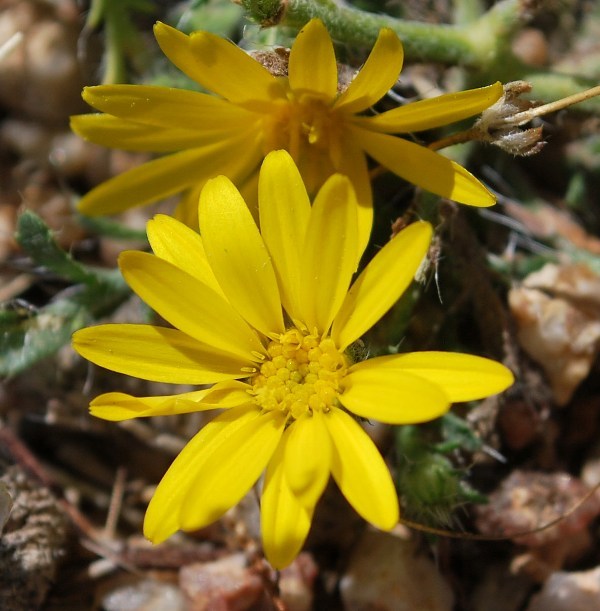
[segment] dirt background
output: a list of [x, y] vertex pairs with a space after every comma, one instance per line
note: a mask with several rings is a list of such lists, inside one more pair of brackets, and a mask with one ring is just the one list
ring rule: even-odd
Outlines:
[[[0, 59], [0, 357], [4, 381], [0, 386], [0, 522], [6, 521], [0, 541], [0, 608], [4, 610], [127, 610], [360, 609], [428, 611], [570, 611], [600, 609], [599, 496], [594, 491], [600, 482], [600, 375], [597, 359], [600, 343], [600, 141], [598, 116], [573, 109], [552, 114], [534, 124], [542, 128], [546, 146], [535, 156], [516, 157], [492, 146], [472, 146], [461, 160], [498, 193], [498, 206], [486, 211], [467, 210], [448, 202], [436, 203], [435, 221], [438, 228], [429, 268], [411, 303], [397, 307], [365, 341], [380, 349], [403, 341], [402, 348], [461, 350], [498, 358], [514, 370], [518, 382], [505, 395], [453, 410], [457, 418], [418, 429], [416, 450], [405, 433], [373, 424], [367, 427], [397, 477], [406, 519], [456, 535], [452, 538], [401, 525], [391, 533], [378, 533], [362, 523], [331, 484], [320, 504], [304, 551], [290, 568], [276, 574], [261, 557], [257, 497], [253, 492], [218, 523], [198, 533], [177, 535], [155, 548], [141, 537], [142, 516], [155, 486], [177, 452], [205, 421], [203, 413], [114, 424], [92, 419], [86, 412], [91, 398], [110, 389], [144, 395], [176, 393], [166, 385], [137, 381], [90, 366], [59, 341], [34, 349], [40, 329], [58, 337], [70, 314], [60, 317], [56, 311], [70, 300], [78, 287], [27, 252], [15, 239], [18, 216], [32, 210], [48, 225], [57, 244], [79, 262], [111, 270], [121, 249], [146, 247], [142, 232], [146, 219], [174, 202], [123, 214], [109, 227], [89, 224], [74, 212], [77, 197], [102, 181], [144, 161], [146, 157], [87, 144], [68, 131], [69, 115], [88, 111], [80, 96], [82, 87], [106, 77], [105, 30], [86, 27], [87, 4], [68, 0], [0, 0], [0, 45], [17, 35], [13, 49]], [[594, 81], [600, 74], [600, 13], [596, 2], [552, 1], [537, 3], [531, 19], [515, 35], [512, 48], [528, 65], [581, 74]], [[187, 14], [210, 22], [237, 41], [246, 27], [239, 13], [223, 2], [155, 3], [150, 12], [133, 11], [136, 48], [124, 51], [125, 77], [134, 83], [173, 78], [150, 36], [153, 21]], [[386, 175], [375, 181], [377, 207], [376, 245], [429, 201], [411, 187]], [[456, 76], [456, 68], [410, 62], [396, 91], [408, 98], [430, 88], [445, 89]], [[453, 4], [440, 1], [360, 5], [433, 23], [449, 21]], [[148, 321], [151, 314], [133, 297], [124, 296], [102, 313], [101, 321]], [[419, 134], [427, 143], [446, 134]]]

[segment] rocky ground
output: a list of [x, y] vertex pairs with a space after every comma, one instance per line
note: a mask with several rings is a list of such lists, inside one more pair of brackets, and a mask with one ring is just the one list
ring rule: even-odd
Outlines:
[[[66, 341], [76, 313], [85, 320], [142, 321], [150, 314], [126, 292], [99, 310], [68, 310], [76, 285], [15, 238], [21, 213], [33, 210], [51, 230], [55, 244], [79, 262], [111, 270], [121, 249], [146, 247], [142, 228], [151, 214], [172, 204], [125, 213], [108, 225], [90, 223], [75, 213], [75, 199], [89, 188], [143, 161], [146, 157], [86, 144], [68, 130], [69, 115], [86, 111], [80, 89], [106, 78], [105, 30], [85, 27], [87, 3], [70, 0], [0, 0], [0, 376], [0, 526], [0, 608], [4, 610], [104, 609], [108, 611], [322, 609], [440, 611], [572, 611], [600, 609], [600, 494], [600, 373], [597, 360], [600, 343], [600, 115], [575, 109], [549, 115], [540, 122], [547, 144], [538, 155], [520, 159], [492, 147], [472, 148], [465, 163], [498, 192], [499, 205], [482, 213], [443, 203], [433, 263], [405, 333], [409, 345], [422, 349], [448, 347], [495, 356], [514, 370], [518, 382], [502, 397], [455, 409], [457, 420], [421, 428], [417, 434], [456, 487], [424, 502], [406, 483], [412, 476], [401, 432], [373, 425], [369, 430], [396, 473], [407, 519], [422, 525], [382, 534], [364, 525], [331, 484], [320, 504], [306, 549], [288, 569], [276, 574], [260, 555], [257, 495], [251, 494], [214, 526], [153, 547], [140, 536], [144, 511], [157, 482], [183, 445], [205, 421], [204, 413], [115, 424], [93, 419], [86, 413], [89, 400], [101, 392], [119, 390], [142, 395], [167, 394], [167, 386], [137, 381], [93, 367], [75, 355]], [[527, 64], [580, 73], [593, 80], [600, 76], [600, 13], [595, 2], [548, 2], [515, 37], [513, 46]], [[132, 20], [145, 56], [125, 54], [125, 77], [132, 81], [155, 80], [165, 68], [150, 33], [153, 20], [174, 18], [170, 4], [155, 2], [150, 13], [136, 12]], [[382, 234], [410, 206], [415, 190], [381, 178], [377, 182]], [[402, 93], [447, 86], [454, 69], [411, 63], [402, 76]], [[178, 5], [179, 15], [193, 5], [204, 7], [195, 17], [220, 22], [224, 34], [240, 38], [240, 8], [212, 0]], [[449, 19], [451, 2], [406, 2], [407, 16], [433, 22]], [[376, 345], [393, 344], [382, 329], [369, 339]]]

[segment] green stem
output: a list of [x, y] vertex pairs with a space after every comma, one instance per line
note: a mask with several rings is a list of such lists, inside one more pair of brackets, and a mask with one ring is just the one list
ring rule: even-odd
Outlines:
[[102, 22], [103, 16], [106, 10], [106, 4], [105, 0], [91, 0], [90, 6], [86, 20], [85, 27], [91, 30], [98, 28]]
[[[532, 86], [532, 92], [527, 97], [535, 100], [552, 101], [558, 100], [589, 89], [598, 85], [598, 81], [594, 79], [561, 73], [554, 73], [542, 71], [537, 71], [523, 74], [522, 79], [528, 81]], [[570, 110], [588, 112], [600, 114], [600, 97], [595, 97], [573, 105]]]
[[[476, 15], [482, 3], [455, 0], [455, 9], [460, 19], [458, 25], [434, 24], [402, 20], [386, 15], [370, 13], [338, 4], [333, 0], [235, 0], [240, 2], [250, 16], [264, 27], [279, 25], [299, 30], [312, 18], [321, 18], [334, 40], [367, 49], [373, 45], [381, 28], [386, 27], [395, 31], [403, 43], [405, 54], [408, 60], [434, 62], [471, 68], [469, 75], [470, 87], [499, 80], [505, 82], [521, 79], [531, 82], [533, 86], [531, 98], [548, 102], [560, 99], [598, 85], [591, 79], [535, 69], [525, 64], [513, 54], [510, 45], [512, 36], [523, 26], [527, 19], [522, 0], [502, 0], [480, 16]], [[600, 98], [594, 98], [577, 105], [577, 110], [600, 113]], [[472, 10], [468, 15], [464, 13], [469, 6]]]
[[485, 11], [481, 0], [452, 0], [452, 7], [453, 23], [458, 24], [466, 24], [477, 20]]
[[104, 73], [102, 79], [102, 84], [107, 84], [122, 83], [127, 81], [121, 33], [117, 20], [118, 16], [113, 12], [106, 14], [105, 23], [105, 41], [106, 47]]
[[412, 60], [458, 64], [473, 68], [484, 69], [494, 64], [506, 47], [508, 38], [524, 23], [524, 18], [519, 0], [504, 0], [495, 5], [475, 22], [460, 26], [424, 23], [397, 19], [386, 15], [374, 14], [337, 4], [332, 0], [240, 0], [252, 18], [264, 26], [281, 25], [298, 30], [313, 18], [320, 18], [325, 24], [333, 39], [366, 48], [373, 46], [381, 28], [386, 27], [395, 31], [402, 40], [406, 55]]

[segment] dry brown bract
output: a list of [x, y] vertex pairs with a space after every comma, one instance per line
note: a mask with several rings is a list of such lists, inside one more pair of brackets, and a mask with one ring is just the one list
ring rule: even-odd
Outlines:
[[6, 611], [21, 609], [37, 609], [45, 599], [50, 585], [56, 577], [59, 559], [65, 554], [67, 527], [67, 518], [57, 505], [57, 500], [48, 489], [35, 483], [27, 477], [20, 467], [14, 466], [8, 468], [0, 479], [5, 485], [13, 500], [13, 507], [0, 540], [0, 608]]

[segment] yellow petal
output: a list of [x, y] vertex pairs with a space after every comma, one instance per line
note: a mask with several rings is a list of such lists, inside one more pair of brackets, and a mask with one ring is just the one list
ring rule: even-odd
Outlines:
[[155, 25], [154, 30], [157, 41], [163, 52], [176, 67], [205, 88], [239, 105], [254, 100], [266, 100], [285, 95], [282, 84], [260, 64], [231, 42], [208, 32], [196, 32], [188, 36], [160, 22]]
[[285, 151], [273, 151], [267, 155], [261, 169], [258, 188], [260, 204], [259, 209], [261, 233], [271, 256], [280, 289], [282, 302], [288, 314], [294, 319], [299, 319], [299, 309], [300, 293], [302, 288], [300, 278], [300, 262], [303, 255], [302, 249], [311, 208], [309, 199], [300, 174], [289, 154]]
[[369, 242], [373, 223], [373, 206], [371, 185], [366, 156], [355, 140], [350, 132], [346, 132], [342, 139], [342, 153], [340, 161], [336, 166], [336, 171], [349, 177], [352, 182], [358, 204], [358, 239], [357, 266]]
[[178, 203], [173, 213], [174, 218], [197, 232], [199, 228], [198, 209], [200, 194], [205, 183], [200, 183], [190, 188], [182, 194]]
[[188, 443], [177, 457], [161, 480], [149, 505], [144, 520], [144, 536], [156, 544], [161, 543], [182, 527], [179, 517], [181, 507], [195, 479], [203, 472], [204, 464], [214, 448], [220, 446], [224, 440], [246, 426], [251, 421], [258, 418], [260, 411], [253, 405], [226, 411], [204, 426]]
[[265, 352], [256, 334], [225, 299], [213, 291], [210, 287], [171, 264], [151, 254], [134, 251], [126, 251], [119, 256], [119, 264], [124, 278], [134, 292], [168, 322], [185, 333], [215, 349], [249, 361], [253, 360], [252, 352]]
[[398, 299], [410, 284], [428, 249], [432, 233], [431, 224], [417, 221], [399, 233], [374, 257], [351, 287], [334, 322], [331, 335], [339, 348], [343, 349], [362, 335], [380, 319]]
[[180, 509], [181, 527], [186, 530], [193, 530], [201, 528], [217, 520], [229, 509], [239, 502], [256, 482], [272, 457], [284, 431], [286, 415], [279, 411], [264, 413], [231, 432], [227, 430], [223, 431], [220, 438], [208, 447], [202, 448], [197, 458], [202, 465], [202, 471], [192, 483]]
[[356, 415], [391, 424], [411, 424], [429, 421], [443, 415], [450, 407], [450, 398], [434, 382], [403, 371], [378, 367], [378, 357], [354, 365], [343, 379], [343, 392], [339, 399], [345, 407]]
[[284, 328], [280, 294], [270, 256], [252, 216], [239, 192], [227, 177], [221, 176], [207, 182], [201, 194], [199, 209], [200, 225], [206, 253], [211, 267], [228, 300], [247, 322], [266, 335], [273, 332], [283, 332]]
[[316, 410], [310, 415], [308, 414], [299, 418], [288, 428], [289, 434], [281, 443], [285, 442], [284, 463], [285, 479], [291, 491], [300, 503], [306, 507], [314, 507], [322, 494], [329, 479], [331, 460], [331, 443], [321, 412]]
[[311, 19], [298, 34], [294, 42], [290, 53], [288, 69], [290, 87], [295, 94], [309, 93], [321, 97], [327, 102], [333, 101], [337, 92], [337, 66], [332, 41], [323, 23], [317, 19]]
[[347, 88], [336, 101], [335, 108], [340, 109], [347, 113], [355, 113], [365, 110], [374, 104], [386, 94], [395, 84], [402, 68], [403, 60], [403, 47], [397, 36], [391, 29], [382, 28], [375, 44], [365, 64]]
[[252, 399], [248, 393], [249, 386], [241, 382], [235, 381], [226, 381], [215, 385], [208, 389], [167, 396], [137, 397], [118, 392], [105, 393], [95, 398], [90, 404], [90, 415], [112, 421], [120, 421], [135, 418], [170, 415], [209, 410], [219, 408], [229, 408], [250, 403]]
[[284, 434], [280, 443], [267, 467], [261, 500], [261, 528], [264, 551], [268, 560], [274, 568], [281, 569], [290, 564], [300, 551], [309, 532], [313, 513], [313, 507], [307, 507], [298, 500], [289, 487], [284, 474], [284, 460], [285, 438], [290, 435], [287, 430]]
[[332, 466], [333, 476], [341, 491], [360, 516], [380, 529], [389, 530], [395, 526], [399, 517], [398, 499], [389, 471], [373, 442], [354, 419], [341, 410], [334, 408], [324, 418], [333, 443]]
[[147, 233], [150, 244], [155, 255], [165, 260], [198, 279], [208, 286], [214, 291], [224, 297], [222, 290], [216, 279], [207, 259], [201, 237], [198, 233], [170, 216], [159, 214], [147, 223]]
[[248, 359], [221, 352], [186, 335], [178, 330], [148, 325], [124, 324], [108, 324], [78, 330], [73, 336], [73, 347], [81, 356], [98, 365], [120, 373], [147, 380], [177, 384], [210, 384], [224, 380], [247, 377], [247, 373], [242, 372], [242, 368], [253, 365]]
[[208, 133], [198, 132], [184, 128], [150, 128], [146, 125], [132, 122], [108, 115], [98, 113], [72, 116], [70, 120], [71, 129], [78, 135], [84, 139], [106, 147], [143, 152], [172, 152], [195, 147], [222, 137], [218, 134]]
[[465, 354], [446, 352], [428, 352], [424, 351], [380, 357], [367, 362], [377, 361], [373, 365], [382, 370], [406, 373], [422, 378], [436, 385], [441, 389], [451, 402], [459, 402], [480, 399], [503, 391], [514, 383], [514, 376], [508, 368], [498, 362], [482, 357]]
[[227, 136], [242, 128], [247, 127], [248, 123], [259, 118], [257, 115], [226, 101], [207, 94], [181, 89], [154, 86], [136, 85], [101, 85], [93, 87], [86, 87], [83, 92], [83, 98], [90, 105], [104, 113], [150, 126], [174, 128], [187, 128], [191, 130], [211, 133], [217, 136]]
[[106, 181], [86, 194], [78, 203], [78, 208], [81, 213], [88, 215], [106, 215], [115, 214], [136, 206], [146, 204], [171, 195], [186, 188], [198, 180], [195, 170], [202, 166], [204, 159], [213, 155], [215, 151], [223, 148], [222, 143], [204, 148], [188, 150], [166, 156], [143, 164]]
[[347, 177], [338, 174], [331, 177], [322, 187], [314, 201], [304, 242], [301, 275], [301, 319], [310, 329], [317, 328], [321, 334], [328, 330], [347, 293], [350, 282], [357, 265], [358, 239], [357, 212], [358, 205], [350, 182]]
[[481, 207], [492, 206], [495, 202], [495, 197], [471, 174], [460, 165], [424, 147], [398, 137], [372, 132], [365, 129], [353, 129], [355, 136], [367, 153], [386, 168], [408, 181], [433, 193], [456, 201], [460, 203]]
[[298, 167], [303, 179], [305, 186], [310, 198], [313, 199], [318, 191], [329, 177], [336, 172], [336, 170], [331, 153], [331, 150], [323, 148], [301, 146], [298, 154], [293, 152], [291, 142], [288, 149]]
[[256, 222], [259, 223], [258, 200], [259, 167], [257, 166], [254, 171], [249, 174], [243, 181], [239, 181], [238, 187], [241, 195]]
[[[248, 130], [231, 137], [197, 149], [187, 150], [151, 161], [117, 176], [103, 183], [84, 196], [78, 204], [79, 212], [90, 215], [106, 215], [115, 214], [136, 206], [150, 203], [182, 191], [192, 185], [200, 183], [219, 173], [223, 173], [235, 180], [247, 175], [252, 168], [256, 166], [262, 156], [262, 152], [257, 145], [257, 135], [255, 130]], [[239, 150], [245, 150], [244, 156], [239, 154]]]
[[480, 113], [498, 100], [504, 91], [501, 82], [481, 88], [446, 94], [433, 98], [414, 102], [371, 117], [360, 117], [355, 119], [355, 123], [366, 129], [389, 133], [414, 132], [438, 127], [456, 122]]

